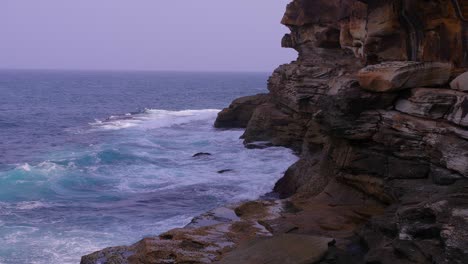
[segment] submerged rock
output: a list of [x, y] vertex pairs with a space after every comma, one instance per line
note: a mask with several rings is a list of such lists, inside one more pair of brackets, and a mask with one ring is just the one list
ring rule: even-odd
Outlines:
[[212, 154], [210, 153], [200, 152], [195, 154], [191, 157], [197, 157], [208, 156], [212, 156]]
[[217, 171], [218, 174], [223, 174], [229, 172], [233, 172], [233, 170], [231, 169], [225, 169]]

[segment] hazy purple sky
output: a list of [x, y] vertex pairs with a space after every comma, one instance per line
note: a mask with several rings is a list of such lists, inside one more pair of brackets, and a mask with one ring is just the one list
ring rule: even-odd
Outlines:
[[280, 64], [293, 60], [297, 56], [294, 51], [280, 48], [280, 39], [288, 30], [279, 23], [286, 5], [290, 0], [49, 0], [0, 0], [0, 68], [57, 69], [100, 69], [123, 70], [236, 71], [271, 71]]

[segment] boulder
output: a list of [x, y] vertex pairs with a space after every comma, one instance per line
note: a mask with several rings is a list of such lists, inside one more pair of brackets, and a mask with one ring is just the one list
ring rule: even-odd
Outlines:
[[452, 66], [450, 63], [430, 62], [396, 61], [391, 62], [386, 62], [375, 65], [368, 66], [359, 71], [358, 77], [361, 87], [367, 90], [375, 92], [389, 92], [418, 87], [432, 87], [447, 84], [451, 74]]
[[269, 97], [267, 94], [258, 94], [253, 96], [248, 96], [239, 98], [233, 101], [229, 107], [224, 109], [219, 113], [214, 125], [217, 128], [245, 128], [247, 125], [256, 107], [268, 101]]
[[450, 87], [455, 90], [463, 91], [464, 92], [468, 92], [468, 72], [464, 72], [466, 73], [461, 74], [450, 83]]

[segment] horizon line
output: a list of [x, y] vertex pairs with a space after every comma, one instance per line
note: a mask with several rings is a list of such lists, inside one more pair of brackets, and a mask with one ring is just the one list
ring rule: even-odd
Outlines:
[[66, 68], [6, 68], [0, 67], [0, 71], [66, 71], [73, 72], [71, 71], [80, 72], [138, 72], [160, 72], [183, 73], [272, 73], [273, 70], [264, 71], [258, 70], [253, 71], [245, 70], [244, 71], [240, 70], [174, 70], [172, 69], [168, 70], [146, 69], [82, 69], [76, 68], [78, 69]]

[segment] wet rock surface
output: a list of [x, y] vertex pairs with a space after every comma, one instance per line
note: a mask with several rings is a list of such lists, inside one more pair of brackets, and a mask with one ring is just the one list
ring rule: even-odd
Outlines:
[[[238, 248], [227, 254], [225, 258], [217, 263], [222, 264], [236, 264], [240, 263], [249, 264], [302, 264], [313, 263], [321, 260], [328, 250], [328, 244], [332, 242], [334, 239], [306, 235], [286, 234], [264, 239], [251, 241], [238, 247]], [[269, 254], [265, 254], [265, 252], [270, 252]]]
[[[82, 263], [237, 263], [274, 263], [278, 260], [294, 263], [364, 263], [468, 263], [468, 129], [467, 50], [467, 25], [461, 8], [468, 7], [467, 1], [378, 0], [374, 1], [340, 0], [294, 0], [288, 7], [281, 22], [292, 31], [282, 39], [282, 46], [298, 51], [298, 60], [276, 68], [268, 82], [269, 94], [238, 99], [219, 115], [215, 126], [223, 128], [247, 128], [243, 136], [247, 147], [285, 146], [294, 149], [301, 159], [291, 166], [274, 188], [282, 200], [257, 200], [228, 208], [218, 209], [197, 218], [186, 228], [170, 231], [158, 237], [146, 239], [132, 246], [106, 249], [84, 257]], [[294, 239], [307, 235], [311, 244], [305, 247]]]

